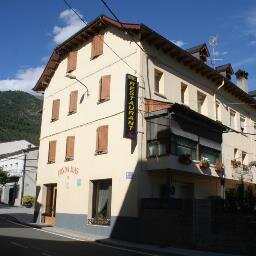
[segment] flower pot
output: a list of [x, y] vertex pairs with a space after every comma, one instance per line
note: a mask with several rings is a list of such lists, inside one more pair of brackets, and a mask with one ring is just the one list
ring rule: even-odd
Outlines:
[[209, 168], [210, 164], [209, 163], [204, 161], [200, 161], [199, 163], [199, 167], [202, 169], [204, 169]]

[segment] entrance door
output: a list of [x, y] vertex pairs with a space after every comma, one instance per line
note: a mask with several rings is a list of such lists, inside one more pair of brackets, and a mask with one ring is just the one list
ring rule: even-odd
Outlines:
[[12, 186], [9, 190], [9, 199], [8, 204], [10, 205], [14, 205], [15, 197], [14, 189]]
[[56, 207], [57, 189], [57, 185], [55, 184], [49, 184], [48, 186], [47, 184], [46, 201], [46, 207], [44, 217], [44, 222], [47, 224], [52, 225], [55, 223]]

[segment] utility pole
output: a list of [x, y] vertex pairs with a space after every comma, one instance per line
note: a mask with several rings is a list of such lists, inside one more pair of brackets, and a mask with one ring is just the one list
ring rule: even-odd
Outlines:
[[24, 152], [24, 160], [22, 174], [22, 181], [21, 196], [21, 203], [22, 205], [22, 201], [24, 193], [24, 188], [25, 178], [26, 164], [27, 156], [26, 152], [27, 154], [26, 150], [22, 151]]

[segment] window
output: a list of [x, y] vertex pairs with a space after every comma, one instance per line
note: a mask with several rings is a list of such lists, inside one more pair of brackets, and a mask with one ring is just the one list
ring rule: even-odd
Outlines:
[[153, 157], [165, 155], [169, 153], [169, 140], [170, 136], [169, 119], [164, 116], [158, 116], [160, 117], [149, 119], [148, 118], [146, 123], [147, 149], [147, 157]]
[[77, 91], [72, 91], [70, 94], [69, 110], [69, 114], [72, 114], [77, 112], [77, 103], [78, 95], [78, 91], [76, 90]]
[[240, 128], [241, 132], [245, 132], [245, 117], [240, 116]]
[[164, 95], [164, 79], [163, 72], [160, 71], [156, 69], [154, 71], [154, 86], [155, 86], [154, 88], [155, 92], [160, 93], [160, 94]]
[[207, 147], [203, 146], [200, 145], [200, 159], [205, 158], [207, 158], [211, 164], [215, 164], [216, 162], [220, 162], [221, 158], [220, 151]]
[[168, 151], [168, 140], [154, 140], [152, 141], [148, 141], [147, 144], [147, 157], [153, 157], [167, 155]]
[[234, 159], [237, 159], [238, 157], [238, 149], [236, 148], [234, 148]]
[[72, 51], [70, 52], [69, 52], [67, 60], [67, 73], [69, 73], [75, 70], [76, 69], [77, 61], [77, 51]]
[[110, 86], [111, 76], [109, 75], [104, 75], [106, 76], [102, 76], [100, 80], [99, 91], [99, 102], [103, 102], [109, 100], [110, 98]]
[[96, 145], [96, 153], [98, 154], [107, 153], [108, 149], [108, 127], [109, 126], [105, 125], [97, 128], [97, 132]]
[[92, 40], [91, 57], [91, 59], [93, 59], [103, 54], [103, 50], [104, 36], [100, 34], [99, 35], [95, 35]]
[[74, 148], [75, 140], [75, 136], [68, 136], [66, 142], [66, 154], [65, 159], [66, 161], [70, 161], [74, 159]]
[[56, 141], [50, 141], [49, 144], [48, 157], [48, 161], [49, 165], [50, 163], [54, 163], [55, 162], [56, 152]]
[[245, 165], [247, 164], [247, 153], [243, 151], [242, 152], [242, 164]]
[[202, 114], [207, 114], [206, 96], [206, 95], [200, 92], [197, 92], [197, 98], [198, 112]]
[[60, 99], [55, 99], [54, 101], [53, 99], [52, 108], [52, 114], [51, 121], [53, 122], [59, 119], [59, 113], [60, 103]]
[[183, 137], [172, 134], [171, 137], [171, 153], [179, 156], [184, 154], [188, 154], [192, 160], [196, 160], [197, 156], [196, 154], [197, 150], [197, 142]]
[[110, 225], [111, 211], [112, 184], [112, 180], [111, 179], [108, 179], [104, 180], [96, 180], [92, 181], [93, 185], [92, 206], [92, 219], [88, 219], [89, 224], [104, 225]]
[[217, 121], [221, 121], [221, 107], [219, 102], [216, 102], [216, 119]]
[[188, 99], [188, 86], [186, 84], [182, 83], [181, 84], [181, 103], [188, 105], [189, 104]]
[[235, 117], [236, 113], [234, 111], [230, 110], [230, 128], [235, 129]]

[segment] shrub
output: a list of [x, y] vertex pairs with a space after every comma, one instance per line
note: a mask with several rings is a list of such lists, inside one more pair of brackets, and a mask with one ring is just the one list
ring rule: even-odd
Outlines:
[[23, 197], [22, 200], [22, 205], [28, 207], [32, 207], [34, 205], [35, 199], [34, 197], [30, 195], [27, 195]]

